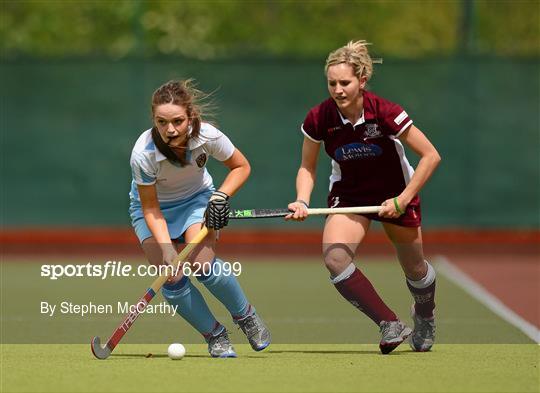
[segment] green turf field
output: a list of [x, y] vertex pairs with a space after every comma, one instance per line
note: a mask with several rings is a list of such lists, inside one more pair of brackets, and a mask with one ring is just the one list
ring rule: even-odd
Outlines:
[[[240, 280], [248, 296], [267, 323], [273, 334], [273, 343], [266, 352], [254, 353], [245, 343], [245, 337], [235, 328], [223, 307], [211, 299], [203, 287], [199, 286], [218, 318], [229, 329], [239, 355], [239, 359], [210, 359], [197, 333], [179, 318], [163, 315], [142, 315], [109, 359], [102, 361], [93, 359], [88, 342], [93, 335], [100, 335], [105, 341], [122, 319], [121, 315], [62, 316], [48, 317], [40, 314], [40, 301], [53, 303], [68, 300], [75, 303], [125, 301], [135, 302], [152, 280], [147, 277], [100, 280], [95, 278], [50, 280], [40, 277], [40, 264], [58, 262], [54, 260], [43, 260], [38, 263], [18, 262], [2, 262], [2, 326], [1, 369], [2, 391], [248, 391], [375, 391], [528, 392], [539, 391], [539, 347], [517, 329], [502, 320], [442, 276], [438, 277], [438, 342], [431, 353], [413, 353], [405, 344], [389, 356], [379, 355], [377, 344], [380, 335], [373, 323], [338, 296], [319, 261], [277, 258], [272, 260], [237, 259], [244, 265]], [[389, 261], [375, 260], [364, 264], [363, 269], [387, 302], [405, 321], [410, 322], [408, 311], [411, 301], [398, 265]], [[187, 356], [179, 362], [166, 358], [166, 348], [172, 341], [186, 344]], [[69, 263], [87, 263], [86, 259], [63, 261]], [[161, 296], [156, 296], [153, 303], [162, 302]]]
[[[239, 359], [209, 359], [204, 346], [199, 344], [188, 345], [186, 358], [172, 362], [166, 355], [166, 345], [147, 345], [135, 344], [123, 345], [106, 361], [94, 360], [89, 353], [88, 345], [8, 345], [3, 348], [3, 374], [2, 391], [99, 392], [295, 392], [488, 392], [538, 392], [538, 347], [534, 345], [463, 345], [441, 344], [431, 353], [413, 353], [405, 347], [388, 356], [379, 355], [377, 345], [296, 344], [276, 344], [263, 353], [254, 353], [246, 344], [238, 345]], [[149, 351], [155, 355], [150, 358], [144, 357]]]

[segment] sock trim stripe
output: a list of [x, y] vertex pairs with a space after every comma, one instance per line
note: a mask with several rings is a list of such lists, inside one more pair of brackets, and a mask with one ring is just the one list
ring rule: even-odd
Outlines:
[[414, 281], [407, 278], [407, 282], [413, 287], [417, 289], [422, 289], [426, 288], [431, 285], [435, 281], [436, 277], [436, 273], [435, 270], [429, 262], [425, 261], [425, 262], [427, 266], [427, 270], [426, 274], [422, 279]]
[[353, 274], [356, 269], [355, 263], [351, 263], [344, 271], [337, 276], [335, 277], [330, 277], [331, 281], [334, 285], [347, 279]]

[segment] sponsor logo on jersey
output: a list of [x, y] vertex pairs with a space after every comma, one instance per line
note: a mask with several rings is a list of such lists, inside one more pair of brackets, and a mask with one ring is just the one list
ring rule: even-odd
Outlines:
[[382, 133], [381, 132], [378, 128], [378, 124], [374, 123], [367, 123], [366, 125], [366, 129], [364, 133], [365, 137], [365, 139], [382, 137]]
[[332, 200], [332, 206], [331, 204], [330, 208], [334, 208], [338, 206], [340, 202], [339, 196], [335, 197], [333, 197]]
[[207, 156], [205, 153], [201, 153], [196, 159], [196, 163], [199, 168], [202, 168], [205, 164], [207, 160]]
[[336, 160], [341, 162], [345, 161], [363, 159], [370, 158], [378, 156], [382, 154], [382, 148], [374, 144], [352, 143], [337, 148], [334, 154]]
[[394, 119], [394, 123], [398, 125], [400, 125], [403, 121], [404, 120], [408, 117], [407, 113], [404, 111], [403, 111]]
[[334, 127], [328, 128], [328, 133], [332, 133], [341, 129], [341, 126], [338, 126]]

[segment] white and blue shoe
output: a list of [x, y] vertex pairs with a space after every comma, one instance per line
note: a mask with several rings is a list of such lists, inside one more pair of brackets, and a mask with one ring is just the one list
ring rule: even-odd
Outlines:
[[208, 346], [208, 350], [211, 356], [215, 358], [236, 358], [237, 355], [229, 339], [226, 329], [223, 329], [221, 333], [218, 334], [207, 339]]
[[235, 321], [239, 326], [246, 336], [253, 350], [258, 351], [262, 351], [270, 345], [271, 341], [271, 337], [270, 333], [268, 329], [262, 320], [257, 313], [255, 313], [243, 318]]

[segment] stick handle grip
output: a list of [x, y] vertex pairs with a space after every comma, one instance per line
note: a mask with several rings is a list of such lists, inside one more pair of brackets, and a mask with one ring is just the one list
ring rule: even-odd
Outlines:
[[363, 206], [359, 207], [354, 207], [332, 208], [308, 208], [308, 215], [317, 215], [340, 214], [364, 214], [377, 213], [381, 210], [381, 206]]

